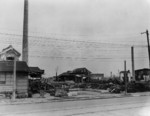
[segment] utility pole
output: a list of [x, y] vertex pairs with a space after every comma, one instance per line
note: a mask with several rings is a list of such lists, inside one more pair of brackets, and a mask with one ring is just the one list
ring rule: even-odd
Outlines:
[[124, 74], [125, 86], [125, 96], [127, 93], [127, 76], [126, 65], [126, 61], [124, 61]]
[[58, 71], [58, 67], [57, 65], [56, 72], [56, 81], [58, 81], [58, 75], [57, 77]]
[[16, 97], [16, 58], [14, 58], [14, 62], [13, 75], [13, 93], [12, 100], [15, 101]]
[[135, 72], [134, 59], [134, 47], [132, 45], [131, 50], [131, 56], [132, 68], [132, 76], [134, 82], [135, 80]]
[[150, 67], [150, 51], [149, 38], [149, 33], [147, 29], [146, 32], [142, 32], [141, 34], [142, 34], [146, 33], [147, 37], [148, 48], [149, 60], [149, 69]]
[[112, 72], [110, 72], [110, 76], [112, 79]]
[[24, 0], [24, 13], [23, 26], [23, 42], [22, 45], [23, 43], [22, 50], [22, 60], [26, 62], [28, 65], [28, 0]]

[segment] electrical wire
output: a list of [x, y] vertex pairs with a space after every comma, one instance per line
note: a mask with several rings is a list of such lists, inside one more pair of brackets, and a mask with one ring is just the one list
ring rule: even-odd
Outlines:
[[[132, 45], [130, 44], [122, 44], [110, 43], [100, 42], [90, 41], [76, 40], [60, 39], [56, 38], [52, 37], [54, 38], [50, 37], [46, 37], [38, 36], [32, 36], [30, 35], [27, 37], [39, 39], [52, 40], [59, 41], [72, 42], [85, 43], [90, 43], [98, 45], [100, 44], [101, 46], [101, 44], [106, 45], [114, 45], [123, 46], [127, 46], [128, 47]], [[22, 37], [24, 35], [14, 34], [6, 33], [2, 33], [0, 32], [1, 35], [6, 35], [9, 36], [7, 35], [12, 36]], [[135, 45], [133, 46], [140, 47], [144, 47], [140, 45]]]

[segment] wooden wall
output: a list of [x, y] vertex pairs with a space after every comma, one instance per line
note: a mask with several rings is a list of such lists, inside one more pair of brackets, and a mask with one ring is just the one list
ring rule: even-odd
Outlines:
[[[0, 84], [0, 92], [13, 91], [13, 80], [12, 80], [13, 78], [12, 78], [13, 75], [11, 73], [3, 73], [3, 72], [0, 72], [0, 78], [1, 78], [1, 82], [2, 80], [5, 80], [5, 83], [2, 84]], [[3, 78], [3, 79], [2, 78]], [[5, 79], [4, 79], [5, 78]]]
[[19, 73], [21, 74], [17, 74], [17, 78], [16, 79], [17, 83], [16, 81], [17, 92], [20, 93], [27, 93], [28, 91], [28, 75], [26, 74]]
[[[23, 93], [27, 94], [28, 90], [28, 75], [24, 73], [17, 73], [16, 78], [16, 85], [17, 93]], [[0, 84], [0, 92], [11, 91], [13, 91], [13, 73], [0, 73], [0, 78], [5, 75], [6, 79], [5, 84]]]

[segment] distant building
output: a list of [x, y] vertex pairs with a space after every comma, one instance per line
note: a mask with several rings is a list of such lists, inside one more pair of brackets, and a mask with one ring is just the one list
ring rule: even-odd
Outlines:
[[37, 79], [41, 79], [43, 74], [44, 74], [44, 70], [42, 70], [38, 67], [29, 67], [29, 74], [30, 78]]
[[[133, 81], [132, 80], [132, 79], [130, 71], [128, 71], [130, 70], [126, 71], [127, 78], [127, 82]], [[120, 71], [119, 76], [120, 80], [125, 81], [124, 74], [125, 76], [125, 71]]]
[[149, 81], [150, 79], [150, 69], [146, 68], [141, 69], [135, 70], [135, 80], [138, 81]]
[[86, 75], [90, 75], [91, 74], [91, 70], [90, 72], [87, 68], [83, 67], [85, 68], [77, 68], [72, 71], [72, 74], [80, 74], [83, 75], [81, 74]]
[[96, 74], [90, 74], [90, 80], [102, 80], [104, 78], [104, 74], [100, 74], [98, 73]]
[[58, 76], [58, 81], [73, 81], [78, 83], [82, 82], [86, 82], [89, 81], [89, 76], [91, 73], [89, 70], [84, 67], [85, 68], [78, 68], [71, 71], [68, 71], [63, 73]]

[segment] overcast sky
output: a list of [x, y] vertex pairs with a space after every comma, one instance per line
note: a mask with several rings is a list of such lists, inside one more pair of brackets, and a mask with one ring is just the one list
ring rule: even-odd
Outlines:
[[[46, 76], [54, 76], [57, 66], [58, 68], [58, 74], [70, 70], [81, 67], [85, 67], [94, 73], [103, 73], [109, 76], [111, 71], [113, 74], [117, 74], [119, 71], [124, 69], [124, 60], [128, 61], [127, 62], [127, 69], [131, 70], [131, 46], [134, 45], [135, 55], [135, 69], [144, 68], [148, 68], [148, 57], [146, 35], [142, 35], [139, 33], [146, 31], [147, 28], [150, 32], [150, 0], [29, 0], [29, 66], [38, 66], [46, 71]], [[23, 8], [24, 0], [0, 0], [0, 49], [2, 49], [10, 44], [15, 48], [21, 53], [22, 51], [22, 41], [23, 17]]]

